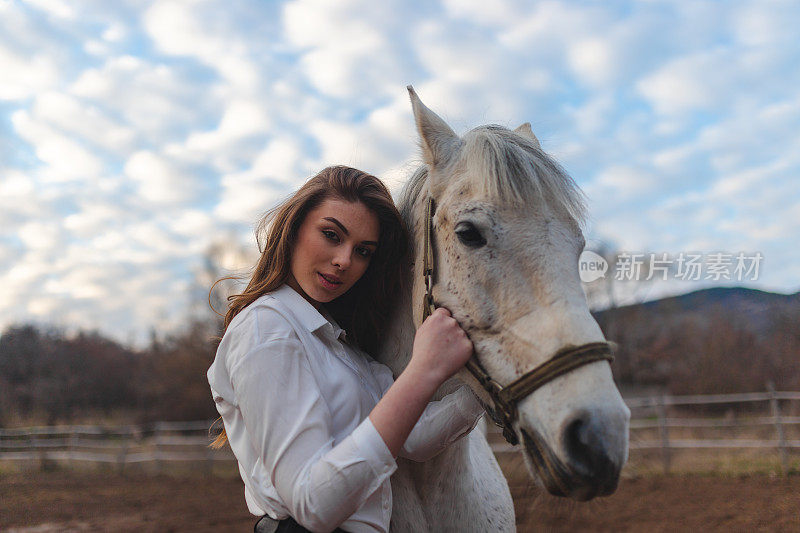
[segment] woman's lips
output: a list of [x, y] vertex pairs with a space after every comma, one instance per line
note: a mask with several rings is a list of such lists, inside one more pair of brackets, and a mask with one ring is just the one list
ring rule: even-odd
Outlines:
[[318, 272], [318, 276], [320, 280], [320, 282], [326, 289], [333, 290], [337, 289], [342, 282], [336, 278], [332, 276], [328, 277]]

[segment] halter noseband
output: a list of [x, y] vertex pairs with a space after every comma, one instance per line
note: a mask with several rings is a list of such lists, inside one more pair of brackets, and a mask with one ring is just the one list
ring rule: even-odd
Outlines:
[[[564, 347], [549, 359], [506, 386], [502, 386], [489, 375], [474, 354], [465, 366], [491, 397], [494, 407], [489, 413], [495, 423], [502, 429], [503, 435], [510, 444], [517, 445], [519, 440], [512, 426], [517, 418], [517, 404], [523, 399], [545, 384], [564, 374], [587, 364], [603, 360], [612, 361], [611, 346], [606, 342], [593, 342], [574, 347]], [[423, 299], [423, 322], [435, 309], [432, 291], [433, 287], [434, 261], [432, 245], [433, 217], [435, 207], [433, 198], [429, 196], [426, 203], [426, 217], [424, 234], [423, 273], [426, 292]]]

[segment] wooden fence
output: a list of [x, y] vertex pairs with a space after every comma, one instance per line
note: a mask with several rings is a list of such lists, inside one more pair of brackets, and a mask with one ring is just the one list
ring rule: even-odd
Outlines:
[[[767, 392], [737, 394], [645, 397], [625, 399], [626, 403], [638, 417], [632, 418], [630, 426], [632, 438], [639, 430], [658, 429], [659, 439], [630, 439], [630, 450], [660, 449], [664, 473], [670, 472], [672, 450], [683, 449], [734, 449], [755, 448], [776, 450], [779, 456], [782, 474], [786, 475], [789, 470], [789, 455], [791, 450], [800, 448], [800, 439], [787, 438], [787, 430], [800, 424], [800, 416], [786, 416], [782, 414], [781, 402], [800, 400], [800, 392], [776, 391], [769, 385]], [[755, 416], [728, 418], [669, 416], [668, 410], [671, 406], [685, 408], [692, 406], [731, 405], [751, 403], [762, 403], [768, 408], [769, 416]], [[769, 428], [773, 429], [771, 439], [758, 438], [696, 439], [675, 438], [672, 434], [675, 429], [696, 428], [718, 429], [723, 428], [736, 428], [747, 434], [754, 428]], [[649, 410], [655, 417], [641, 418]]]
[[215, 450], [208, 447], [210, 439], [207, 432], [214, 421], [193, 421], [189, 422], [160, 422], [150, 425], [134, 425], [107, 427], [93, 426], [49, 426], [0, 429], [0, 460], [22, 461], [27, 460], [39, 461], [43, 468], [50, 462], [66, 462], [70, 464], [83, 461], [88, 462], [115, 464], [121, 472], [127, 464], [142, 463], [154, 463], [159, 472], [167, 462], [202, 462], [210, 472], [215, 461], [233, 461], [233, 456], [229, 448]]
[[[789, 453], [800, 446], [800, 440], [787, 437], [790, 428], [800, 425], [800, 416], [782, 416], [781, 402], [800, 400], [800, 392], [782, 392], [770, 390], [763, 393], [712, 395], [632, 397], [624, 400], [632, 410], [630, 451], [660, 450], [664, 471], [669, 472], [673, 450], [684, 449], [760, 448], [776, 450], [779, 455], [782, 471], [785, 475], [789, 469]], [[127, 464], [153, 463], [159, 472], [167, 462], [200, 462], [210, 472], [215, 461], [234, 461], [228, 446], [216, 451], [208, 447], [210, 440], [208, 430], [213, 421], [209, 421], [163, 422], [142, 426], [53, 426], [0, 429], [0, 461], [39, 461], [42, 467], [53, 462], [97, 462], [115, 465], [122, 472]], [[744, 404], [762, 401], [769, 410], [769, 416], [725, 418], [670, 416], [670, 409], [721, 404]], [[771, 427], [774, 438], [732, 438], [724, 439], [702, 438], [676, 438], [675, 430], [690, 428], [744, 428]], [[518, 453], [519, 447], [511, 447], [492, 429], [489, 436], [494, 453]], [[649, 439], [647, 435], [658, 435]]]

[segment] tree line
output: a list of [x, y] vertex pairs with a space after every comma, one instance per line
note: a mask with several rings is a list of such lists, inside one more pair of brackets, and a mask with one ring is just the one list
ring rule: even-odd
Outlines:
[[[214, 358], [221, 326], [219, 320], [196, 319], [183, 332], [162, 338], [154, 335], [146, 349], [133, 349], [93, 331], [69, 334], [57, 329], [27, 324], [11, 326], [0, 335], [0, 425], [39, 424], [76, 423], [89, 420], [136, 423], [217, 418], [205, 373]], [[620, 344], [611, 370], [620, 385], [652, 385], [672, 394], [694, 394], [763, 391], [767, 382], [773, 382], [778, 389], [795, 390], [800, 386], [800, 305], [776, 306], [754, 317], [731, 305], [672, 307], [666, 304], [622, 307], [595, 314], [607, 338]]]
[[619, 345], [612, 368], [616, 379], [623, 384], [656, 386], [673, 395], [692, 394], [718, 394], [761, 391], [771, 382], [778, 390], [799, 390], [800, 382], [800, 308], [796, 305], [776, 305], [756, 316], [724, 303], [690, 310], [671, 308], [669, 304], [651, 306], [641, 305], [615, 309], [597, 314], [598, 322], [608, 338]]
[[145, 424], [157, 421], [211, 419], [217, 416], [205, 374], [214, 357], [217, 342], [213, 337], [218, 331], [216, 325], [195, 321], [182, 333], [160, 339], [153, 336], [148, 347], [138, 350], [123, 345], [96, 332], [80, 332], [70, 335], [56, 328], [26, 324], [8, 327], [0, 337], [0, 425], [77, 423], [92, 420]]

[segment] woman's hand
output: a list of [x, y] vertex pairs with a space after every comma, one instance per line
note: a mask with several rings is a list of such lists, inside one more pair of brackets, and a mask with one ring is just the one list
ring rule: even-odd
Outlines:
[[463, 367], [473, 353], [473, 344], [446, 308], [438, 308], [424, 322], [417, 331], [414, 342], [411, 361], [369, 415], [370, 420], [395, 458], [433, 395], [442, 383]]
[[449, 378], [465, 365], [473, 353], [473, 344], [464, 331], [446, 308], [439, 307], [426, 319], [417, 331], [413, 345], [412, 358], [407, 368], [421, 378], [433, 380], [437, 387]]

